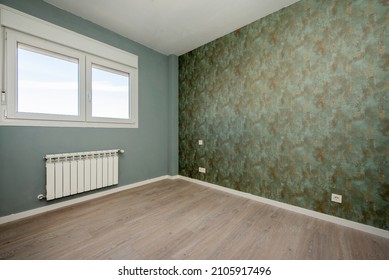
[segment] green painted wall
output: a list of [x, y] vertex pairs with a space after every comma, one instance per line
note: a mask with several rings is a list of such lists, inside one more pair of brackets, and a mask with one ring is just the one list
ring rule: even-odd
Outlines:
[[6, 215], [43, 206], [48, 203], [36, 199], [37, 195], [45, 192], [45, 169], [43, 156], [52, 153], [84, 151], [117, 148], [121, 148], [126, 151], [120, 158], [119, 186], [124, 185], [168, 174], [174, 175], [178, 173], [178, 138], [177, 109], [178, 105], [174, 109], [174, 97], [177, 105], [178, 85], [178, 58], [173, 56], [166, 56], [154, 51], [85, 20], [54, 7], [40, 0], [0, 0], [0, 3], [69, 29], [137, 55], [139, 59], [139, 129], [77, 128], [29, 127], [12, 127], [0, 126], [0, 216]]
[[169, 69], [168, 73], [169, 85], [169, 97], [168, 102], [169, 120], [168, 133], [170, 137], [169, 140], [168, 150], [169, 160], [169, 167], [168, 174], [173, 176], [178, 174], [178, 133], [179, 135], [178, 128], [178, 57], [175, 55], [169, 55]]
[[[230, 34], [179, 57], [179, 174], [264, 197], [388, 230], [389, 226], [389, 69], [389, 1], [344, 0], [330, 1], [304, 0], [266, 17]], [[331, 192], [343, 195], [343, 204], [330, 203]], [[198, 173], [199, 165], [208, 169], [206, 174]], [[196, 145], [199, 139], [204, 139], [204, 146]]]

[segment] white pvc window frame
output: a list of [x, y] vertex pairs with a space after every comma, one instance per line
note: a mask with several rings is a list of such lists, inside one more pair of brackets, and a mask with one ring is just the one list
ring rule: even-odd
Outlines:
[[[136, 118], [136, 113], [135, 109], [132, 105], [137, 102], [136, 96], [130, 93], [136, 91], [135, 85], [136, 85], [135, 81], [136, 73], [132, 68], [125, 65], [114, 62], [100, 57], [92, 56], [88, 56], [86, 60], [86, 89], [88, 101], [86, 106], [87, 118], [88, 121], [97, 122], [109, 122], [124, 123], [128, 122], [128, 119], [115, 118], [103, 117], [94, 117], [92, 113], [93, 113], [92, 102], [94, 97], [92, 90], [92, 68], [95, 68], [107, 71], [107, 70], [113, 73], [127, 74], [129, 81], [128, 85], [130, 94], [129, 95], [128, 105], [129, 111], [129, 120], [132, 120]], [[96, 67], [92, 66], [96, 65]]]
[[[7, 118], [17, 120], [36, 120], [59, 121], [84, 121], [86, 113], [83, 109], [85, 106], [85, 81], [85, 58], [84, 54], [75, 50], [19, 32], [12, 30], [5, 30], [6, 41], [5, 50], [6, 56], [5, 62], [6, 76], [6, 82], [7, 86], [5, 91], [7, 94]], [[78, 115], [45, 114], [41, 113], [25, 112], [19, 112], [18, 107], [18, 68], [18, 45], [20, 44], [29, 47], [31, 51], [49, 56], [54, 56], [56, 53], [58, 58], [67, 57], [75, 59], [78, 61]]]
[[[68, 30], [4, 6], [0, 5], [1, 38], [0, 42], [2, 75], [1, 76], [1, 86], [2, 92], [0, 106], [0, 125], [45, 126], [86, 127], [115, 127], [134, 128], [138, 127], [138, 60], [137, 56]], [[54, 114], [26, 113], [17, 111], [17, 49], [18, 43], [42, 50], [43, 55], [45, 51], [77, 59], [79, 63], [79, 89], [78, 116]], [[93, 64], [128, 74], [129, 80], [129, 118], [93, 117], [91, 103], [91, 70]]]

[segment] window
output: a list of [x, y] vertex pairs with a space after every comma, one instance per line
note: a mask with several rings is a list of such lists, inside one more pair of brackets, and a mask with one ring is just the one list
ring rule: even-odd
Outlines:
[[[9, 24], [2, 19], [2, 25], [5, 31], [4, 50], [5, 54], [4, 67], [6, 73], [3, 83], [4, 92], [1, 99], [2, 113], [0, 124], [66, 126], [131, 127], [137, 127], [137, 58], [132, 55], [87, 38], [82, 37], [83, 42], [79, 42], [79, 35], [72, 41], [68, 41], [69, 33], [56, 35], [57, 27], [48, 33], [43, 31], [46, 38], [25, 32], [18, 31], [3, 26]], [[43, 24], [32, 20], [31, 24]], [[130, 63], [122, 63], [124, 57]], [[76, 35], [70, 34], [70, 38]], [[26, 25], [21, 24], [24, 29]]]
[[115, 121], [125, 120], [131, 117], [133, 101], [130, 94], [131, 90], [131, 69], [123, 65], [97, 57], [89, 57], [87, 60], [87, 75], [89, 98], [91, 101], [89, 111], [89, 119], [96, 121], [117, 120]]
[[104, 69], [104, 67], [97, 65], [92, 65], [92, 117], [97, 117], [120, 118], [124, 119], [129, 118], [129, 108], [130, 110], [129, 101], [129, 76], [126, 72], [119, 73], [110, 69]]
[[26, 45], [18, 43], [17, 52], [17, 60], [16, 64], [17, 70], [16, 83], [17, 81], [16, 92], [16, 112], [21, 113], [48, 114], [66, 115], [75, 116], [79, 115], [79, 61], [77, 58], [61, 55], [45, 50], [39, 49]]

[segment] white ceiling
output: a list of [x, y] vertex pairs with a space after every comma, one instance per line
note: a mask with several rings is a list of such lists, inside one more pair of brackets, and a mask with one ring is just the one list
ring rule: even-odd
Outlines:
[[44, 1], [97, 24], [139, 43], [166, 55], [174, 54], [181, 55], [229, 33], [254, 21], [294, 3], [300, 0], [108, 0], [44, 0]]

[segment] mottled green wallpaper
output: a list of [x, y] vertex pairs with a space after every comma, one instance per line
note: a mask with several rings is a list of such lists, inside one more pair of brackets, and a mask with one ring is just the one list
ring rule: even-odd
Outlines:
[[[188, 53], [179, 58], [179, 173], [182, 175], [335, 216], [389, 230], [389, 48], [389, 1], [344, 0], [330, 1], [303, 0]], [[330, 201], [331, 193], [343, 194], [343, 204], [338, 204]], [[207, 174], [198, 173], [198, 166], [207, 168]], [[205, 141], [203, 146], [198, 145], [199, 138]]]

